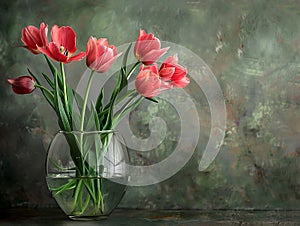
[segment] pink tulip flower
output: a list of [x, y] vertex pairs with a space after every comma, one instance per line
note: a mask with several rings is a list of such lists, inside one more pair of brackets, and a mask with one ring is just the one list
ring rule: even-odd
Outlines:
[[162, 80], [170, 82], [170, 84], [174, 86], [179, 88], [183, 88], [189, 84], [190, 80], [186, 77], [187, 73], [187, 71], [185, 68], [178, 64], [178, 58], [177, 53], [176, 55], [169, 57], [163, 62], [159, 70], [159, 76], [160, 76]]
[[52, 40], [46, 47], [39, 47], [38, 50], [51, 58], [56, 61], [64, 63], [69, 63], [73, 61], [78, 61], [84, 58], [85, 56], [85, 52], [81, 52], [78, 54], [73, 56], [73, 55], [76, 51], [76, 35], [74, 31], [71, 27], [67, 26], [63, 26], [59, 28], [57, 25], [54, 25], [51, 30], [51, 34]]
[[86, 51], [86, 65], [92, 70], [96, 71], [100, 73], [104, 73], [105, 72], [111, 67], [115, 60], [120, 54], [117, 54], [117, 50], [115, 46], [111, 45], [109, 45], [107, 39], [103, 38], [98, 39], [98, 40], [94, 37], [90, 37], [90, 38], [87, 44]]
[[38, 49], [38, 47], [44, 47], [48, 45], [47, 32], [48, 34], [48, 25], [44, 24], [46, 23], [41, 23], [40, 25], [40, 29], [39, 29], [36, 27], [31, 25], [26, 27], [22, 29], [22, 35], [21, 40], [24, 44], [26, 46], [23, 46], [32, 52], [32, 53], [37, 54], [41, 53]]
[[143, 65], [141, 66], [140, 71], [136, 78], [135, 83], [136, 89], [142, 96], [150, 98], [156, 96], [165, 90], [171, 89], [174, 87], [183, 88], [188, 85], [190, 81], [186, 76], [187, 75], [187, 71], [185, 68], [178, 64], [178, 59], [177, 54], [167, 58], [162, 64], [159, 71], [156, 64], [146, 67]]
[[141, 66], [140, 71], [136, 78], [135, 83], [135, 87], [138, 93], [139, 93], [143, 96], [149, 98], [156, 96], [161, 93], [161, 92], [170, 88], [171, 88], [169, 84], [161, 79], [159, 75], [158, 69], [156, 64], [154, 64], [154, 65], [146, 67], [144, 67], [144, 65]]
[[147, 34], [144, 30], [140, 30], [139, 35], [134, 48], [134, 53], [136, 58], [141, 62], [146, 65], [150, 65], [157, 61], [160, 57], [166, 53], [169, 48], [170, 47], [168, 47], [161, 49], [161, 44], [159, 39], [157, 38], [152, 34]]

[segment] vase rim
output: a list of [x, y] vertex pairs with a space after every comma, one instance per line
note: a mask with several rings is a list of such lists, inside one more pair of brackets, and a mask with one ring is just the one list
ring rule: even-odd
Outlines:
[[119, 131], [115, 130], [98, 130], [86, 131], [74, 130], [68, 131], [60, 130], [56, 133], [69, 134], [97, 134], [112, 133], [116, 133]]

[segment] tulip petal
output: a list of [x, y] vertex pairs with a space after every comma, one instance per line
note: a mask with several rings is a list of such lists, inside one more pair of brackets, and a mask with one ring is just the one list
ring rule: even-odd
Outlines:
[[160, 43], [161, 42], [157, 39], [155, 40], [147, 39], [149, 40], [137, 41], [135, 47], [135, 51], [141, 58], [152, 50], [159, 50], [161, 46]]
[[48, 56], [51, 56], [51, 52], [50, 52], [48, 47], [44, 48], [45, 47], [38, 47], [37, 45], [38, 50], [42, 53]]
[[67, 59], [66, 63], [68, 63], [74, 61], [80, 61], [81, 60], [85, 57], [86, 53], [85, 52], [81, 52]]
[[89, 67], [94, 63], [97, 57], [97, 50], [96, 45], [97, 39], [91, 36], [89, 40], [88, 41], [86, 48], [86, 56], [87, 54], [86, 61], [86, 65]]
[[150, 33], [148, 35], [144, 30], [140, 30], [139, 35], [134, 47], [134, 53], [136, 58], [141, 62], [146, 65], [148, 65], [152, 64], [158, 60], [158, 58], [165, 54], [168, 49], [168, 48], [161, 49], [161, 45], [160, 40]]
[[186, 77], [184, 77], [178, 80], [174, 80], [172, 81], [172, 85], [173, 85], [179, 88], [183, 88], [187, 86], [190, 82], [190, 80]]
[[141, 60], [145, 65], [149, 65], [152, 64], [158, 60], [156, 59], [158, 59], [166, 53], [169, 48], [170, 47], [167, 47], [162, 49], [156, 50], [152, 50], [146, 54], [141, 58]]
[[55, 44], [59, 47], [63, 46], [66, 51], [67, 49], [68, 54], [71, 55], [76, 52], [76, 35], [74, 31], [71, 27], [67, 26], [63, 26], [59, 28], [57, 25], [54, 25], [51, 30], [52, 42], [57, 43]]
[[141, 72], [143, 70], [151, 70], [154, 74], [158, 74], [158, 69], [157, 64], [152, 64], [154, 65], [148, 66], [142, 65], [140, 68]]
[[60, 52], [60, 50], [55, 43], [51, 42], [51, 44], [50, 42], [46, 48], [38, 48], [40, 51], [54, 60], [65, 63], [67, 60], [67, 56], [66, 56]]
[[109, 70], [109, 69], [117, 58], [123, 53], [119, 53], [119, 54], [111, 58], [106, 62], [104, 64], [100, 65], [96, 71], [100, 73], [103, 73]]
[[164, 62], [164, 63], [173, 64], [178, 64], [178, 55], [176, 54], [173, 56], [167, 57], [165, 61]]
[[108, 46], [108, 40], [105, 38], [99, 38], [97, 41], [97, 45]]
[[140, 39], [148, 34], [144, 31], [146, 30], [140, 30], [139, 33], [138, 40], [142, 40]]
[[108, 61], [112, 58], [114, 57], [114, 53], [113, 49], [112, 49], [105, 45], [97, 45], [97, 61], [96, 61], [97, 63], [96, 67], [99, 68]]
[[21, 39], [24, 44], [30, 49], [36, 49], [36, 45], [39, 41], [38, 37], [36, 36], [39, 34], [39, 30], [36, 27], [32, 26], [28, 26], [22, 30], [22, 37]]
[[40, 46], [44, 47], [48, 45], [47, 32], [48, 34], [48, 25], [44, 24], [46, 23], [41, 23], [40, 26], [40, 34], [42, 45]]
[[17, 94], [28, 94], [34, 91], [35, 87], [35, 81], [33, 77], [29, 76], [20, 76], [20, 77], [12, 79], [8, 79], [7, 81], [12, 87], [13, 91]]
[[33, 53], [35, 54], [39, 54], [40, 53], [37, 47], [37, 46], [44, 47], [48, 44], [47, 35], [48, 29], [48, 25], [46, 25], [43, 23], [40, 24], [40, 29], [37, 28], [37, 27], [30, 25], [27, 27], [22, 29], [22, 34], [21, 41], [24, 43], [25, 47]]
[[109, 45], [107, 39], [105, 38], [101, 38], [97, 40], [96, 38], [92, 37], [91, 36], [87, 44], [86, 51], [86, 65], [92, 70], [102, 73], [106, 72], [112, 65], [117, 57], [121, 55], [117, 53], [116, 47], [112, 45]]
[[158, 75], [154, 73], [150, 70], [146, 69], [147, 70], [140, 71], [140, 72], [136, 78], [135, 83], [136, 90], [143, 96], [146, 97], [150, 98], [158, 95], [161, 91], [161, 80], [160, 80]]
[[168, 67], [160, 69], [159, 74], [162, 79], [166, 80], [170, 80], [173, 75], [175, 71], [175, 67]]

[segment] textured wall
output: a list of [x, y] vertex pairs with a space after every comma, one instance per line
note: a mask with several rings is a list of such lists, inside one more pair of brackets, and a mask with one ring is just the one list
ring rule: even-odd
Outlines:
[[[21, 44], [20, 37], [22, 28], [30, 24], [38, 26], [42, 20], [49, 24], [71, 25], [77, 33], [78, 48], [83, 51], [90, 35], [109, 38], [110, 42], [117, 46], [135, 40], [140, 27], [156, 34], [160, 39], [182, 45], [196, 53], [210, 66], [222, 88], [226, 102], [228, 116], [226, 137], [220, 153], [208, 170], [204, 172], [197, 171], [197, 163], [200, 159], [209, 127], [209, 115], [206, 111], [207, 103], [200, 98], [194, 98], [203, 110], [199, 113], [204, 131], [193, 157], [185, 167], [172, 178], [159, 184], [145, 187], [129, 188], [121, 204], [122, 207], [139, 208], [199, 208], [203, 209], [226, 208], [300, 209], [300, 143], [299, 139], [300, 131], [300, 90], [300, 1], [269, 1], [265, 0], [249, 1], [190, 0], [174, 1], [140, 1], [136, 0], [124, 1], [96, 1], [78, 0], [68, 1], [50, 0], [41, 1], [33, 0], [21, 1], [12, 0], [0, 2], [0, 107], [0, 207], [19, 206], [36, 206], [43, 207], [56, 205], [47, 190], [44, 175], [44, 165], [47, 144], [57, 129], [55, 117], [38, 92], [24, 96], [15, 96], [6, 82], [7, 78], [25, 74], [28, 66], [37, 72], [43, 70], [42, 58], [33, 56], [22, 48], [18, 48]], [[75, 85], [82, 71], [68, 77], [69, 81]], [[69, 64], [67, 70], [76, 72], [76, 65]]]

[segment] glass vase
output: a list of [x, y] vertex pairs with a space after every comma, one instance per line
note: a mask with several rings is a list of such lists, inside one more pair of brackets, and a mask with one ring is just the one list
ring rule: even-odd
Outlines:
[[106, 219], [109, 215], [117, 206], [125, 193], [126, 186], [121, 182], [127, 180], [126, 169], [126, 164], [129, 160], [126, 148], [121, 136], [114, 131], [97, 131], [85, 132], [73, 131], [69, 132], [63, 131], [59, 131], [52, 140], [48, 150], [46, 165], [46, 178], [48, 187], [59, 206], [69, 218], [76, 220], [95, 220]]

